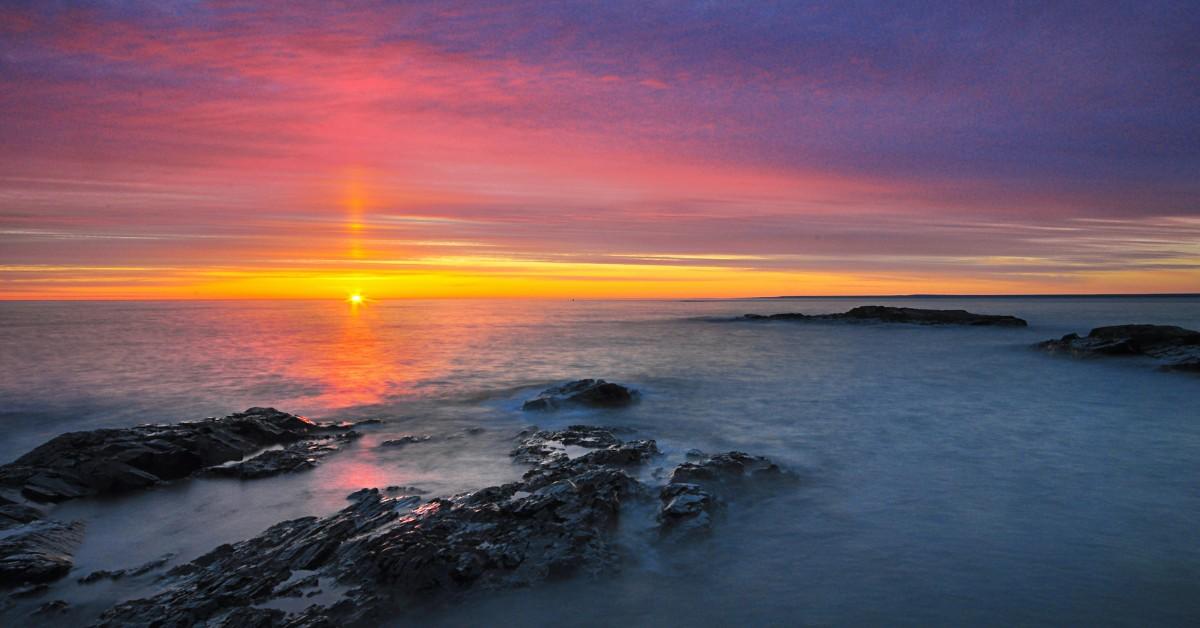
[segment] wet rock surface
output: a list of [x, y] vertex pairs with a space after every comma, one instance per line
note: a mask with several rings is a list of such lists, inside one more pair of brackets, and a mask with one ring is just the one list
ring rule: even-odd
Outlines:
[[662, 536], [677, 539], [685, 539], [711, 531], [713, 519], [730, 495], [743, 494], [770, 487], [774, 483], [793, 479], [788, 473], [767, 458], [735, 451], [716, 454], [706, 454], [697, 450], [690, 450], [687, 456], [689, 460], [674, 468], [667, 485], [659, 491], [661, 506], [658, 517]]
[[[104, 429], [59, 435], [0, 469], [0, 530], [8, 529], [0, 548], [0, 563], [8, 573], [28, 571], [28, 580], [58, 578], [71, 569], [70, 557], [83, 534], [82, 525], [41, 520], [46, 514], [40, 505], [79, 498], [128, 492], [201, 473], [249, 479], [308, 469], [358, 435], [345, 424], [321, 424], [271, 408], [253, 408], [226, 417], [166, 425], [146, 425], [122, 429]], [[268, 447], [285, 445], [232, 465], [220, 466]], [[18, 582], [22, 580], [0, 576], [0, 584]]]
[[167, 564], [171, 559], [175, 557], [175, 554], [169, 553], [159, 558], [135, 567], [126, 569], [106, 570], [102, 570], [94, 571], [83, 577], [78, 579], [79, 584], [89, 584], [104, 580], [119, 580], [126, 577], [135, 577], [140, 576], [161, 568]]
[[83, 539], [85, 525], [81, 522], [37, 521], [27, 525], [0, 540], [0, 585], [9, 586], [52, 581], [65, 575], [72, 567], [74, 554]]
[[582, 379], [543, 390], [536, 398], [524, 402], [522, 409], [528, 411], [551, 411], [570, 406], [579, 406], [597, 408], [618, 408], [628, 406], [636, 400], [636, 392], [626, 387], [600, 379]]
[[1026, 327], [1028, 322], [1020, 318], [1009, 315], [995, 315], [977, 314], [962, 310], [940, 310], [883, 306], [860, 306], [843, 313], [812, 315], [796, 313], [786, 313], [770, 315], [746, 314], [739, 320], [764, 321], [851, 321], [901, 323], [927, 325], [952, 325]]
[[298, 442], [286, 446], [281, 449], [268, 450], [246, 460], [231, 464], [225, 464], [207, 468], [202, 472], [206, 475], [221, 477], [234, 477], [242, 479], [254, 479], [307, 470], [316, 467], [323, 458], [339, 451], [344, 444], [361, 436], [358, 432], [349, 431], [333, 436], [323, 436], [316, 440]]
[[[277, 524], [255, 538], [219, 548], [169, 572], [165, 590], [150, 598], [124, 602], [102, 614], [99, 626], [153, 625], [288, 626], [374, 625], [385, 618], [393, 621], [415, 603], [462, 595], [470, 591], [523, 587], [565, 577], [594, 577], [619, 571], [623, 557], [617, 530], [633, 504], [660, 504], [657, 519], [644, 522], [650, 531], [710, 527], [721, 487], [758, 480], [780, 470], [768, 460], [734, 452], [697, 458], [680, 473], [697, 478], [695, 483], [679, 482], [660, 490], [640, 482], [631, 473], [660, 454], [654, 440], [623, 440], [612, 430], [582, 425], [554, 431], [527, 430], [519, 435], [512, 458], [534, 465], [520, 481], [421, 503], [415, 496], [393, 498], [374, 488], [351, 493], [352, 505], [330, 516], [301, 518]], [[313, 602], [303, 610], [286, 612], [272, 602], [297, 597]]]
[[341, 426], [322, 426], [307, 419], [270, 408], [253, 408], [223, 418], [164, 425], [146, 425], [130, 428], [67, 433], [54, 438], [0, 469], [0, 487], [16, 488], [24, 497], [41, 502], [58, 502], [86, 496], [126, 492], [185, 477], [205, 468], [241, 458], [268, 446], [293, 443], [320, 434], [324, 429], [341, 430]]
[[1034, 347], [1053, 353], [1062, 353], [1077, 357], [1122, 356], [1143, 356], [1155, 359], [1163, 370], [1172, 370], [1200, 372], [1200, 332], [1175, 326], [1129, 324], [1094, 328], [1084, 337], [1074, 334], [1068, 334], [1057, 340], [1049, 340], [1039, 343]]

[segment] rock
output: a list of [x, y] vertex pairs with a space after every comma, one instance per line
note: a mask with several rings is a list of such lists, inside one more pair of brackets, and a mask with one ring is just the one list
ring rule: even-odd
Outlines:
[[732, 451], [713, 455], [708, 455], [685, 462], [676, 467], [671, 476], [670, 483], [698, 484], [710, 489], [719, 489], [737, 485], [747, 481], [781, 477], [783, 473], [782, 469], [765, 457], [750, 455], [742, 452]]
[[296, 442], [279, 449], [265, 451], [258, 455], [243, 461], [211, 467], [202, 471], [206, 475], [225, 477], [236, 477], [244, 480], [261, 478], [307, 470], [316, 467], [322, 459], [340, 450], [343, 444], [361, 436], [356, 432], [351, 431], [316, 440]]
[[712, 514], [718, 503], [716, 498], [696, 484], [686, 483], [671, 483], [662, 488], [660, 495], [661, 507], [657, 518], [661, 525], [660, 532], [663, 536], [683, 537], [710, 532], [712, 523]]
[[563, 430], [555, 431], [538, 431], [536, 427], [525, 431], [518, 435], [520, 443], [510, 454], [520, 462], [536, 463], [560, 455], [566, 456], [566, 447], [570, 446], [594, 449], [620, 446], [622, 442], [611, 430], [583, 425], [573, 425]]
[[[567, 577], [595, 577], [618, 572], [622, 557], [616, 530], [622, 517], [642, 509], [623, 510], [627, 503], [652, 500], [653, 491], [626, 473], [624, 466], [658, 454], [653, 440], [622, 441], [609, 429], [576, 425], [561, 431], [526, 431], [512, 456], [536, 463], [523, 480], [416, 505], [415, 498], [394, 499], [373, 488], [354, 492], [351, 505], [326, 518], [308, 517], [279, 523], [253, 539], [221, 547], [171, 571], [168, 588], [149, 598], [123, 602], [103, 613], [99, 626], [154, 625], [240, 625], [275, 626], [373, 625], [395, 621], [411, 604], [479, 590], [518, 588]], [[713, 507], [713, 498], [699, 485], [680, 485], [660, 491], [662, 525], [677, 530], [700, 525]], [[303, 610], [289, 613], [262, 611], [270, 602], [321, 586], [326, 592]], [[770, 462], [747, 455], [741, 475], [752, 478]]]
[[617, 408], [631, 405], [635, 400], [635, 391], [615, 383], [609, 383], [602, 379], [582, 379], [544, 390], [539, 396], [524, 403], [522, 409], [528, 411], [551, 411], [569, 405], [597, 408]]
[[384, 447], [401, 447], [412, 444], [429, 441], [432, 437], [427, 435], [421, 436], [406, 434], [397, 439], [387, 440], [380, 443], [379, 446]]
[[61, 614], [67, 611], [70, 605], [64, 600], [54, 600], [43, 603], [33, 614], [36, 615], [54, 615]]
[[31, 505], [20, 503], [8, 504], [0, 505], [0, 530], [22, 525], [42, 518], [46, 514], [41, 510]]
[[734, 495], [739, 496], [781, 480], [789, 480], [794, 478], [767, 458], [734, 451], [710, 455], [696, 450], [688, 450], [687, 461], [678, 465], [672, 473], [669, 482], [660, 492], [661, 507], [658, 516], [661, 536], [681, 540], [708, 533], [713, 523], [713, 518], [724, 502], [722, 498]]
[[28, 598], [40, 596], [49, 590], [49, 585], [45, 583], [36, 583], [17, 588], [9, 594], [9, 598]]
[[1010, 315], [993, 315], [977, 314], [961, 310], [940, 310], [883, 306], [860, 306], [843, 313], [834, 314], [810, 315], [791, 313], [768, 315], [746, 314], [741, 320], [763, 321], [772, 320], [803, 321], [854, 321], [900, 323], [928, 325], [940, 325], [944, 324], [978, 326], [1000, 326], [1023, 327], [1027, 326], [1027, 321]]
[[336, 426], [319, 425], [307, 419], [270, 408], [253, 408], [224, 418], [165, 425], [146, 425], [130, 428], [67, 433], [54, 438], [0, 469], [0, 486], [18, 490], [27, 498], [42, 502], [57, 502], [87, 496], [127, 492], [188, 476], [204, 468], [235, 460], [272, 445], [288, 444], [311, 438], [319, 438], [325, 429], [338, 430]]
[[85, 527], [83, 522], [34, 521], [0, 539], [0, 586], [11, 586], [26, 583], [50, 582], [68, 573], [73, 564], [73, 555], [82, 541]]
[[140, 576], [160, 568], [167, 564], [171, 559], [175, 557], [175, 553], [168, 553], [161, 557], [134, 568], [111, 570], [98, 570], [78, 579], [77, 582], [81, 584], [90, 584], [105, 579], [114, 580], [119, 580], [127, 576], [132, 577]]
[[1143, 356], [1155, 359], [1163, 370], [1200, 371], [1200, 332], [1174, 326], [1152, 325], [1119, 325], [1094, 328], [1085, 338], [1074, 334], [1068, 334], [1057, 340], [1050, 340], [1039, 343], [1034, 347], [1053, 353], [1063, 353], [1077, 357], [1116, 356]]

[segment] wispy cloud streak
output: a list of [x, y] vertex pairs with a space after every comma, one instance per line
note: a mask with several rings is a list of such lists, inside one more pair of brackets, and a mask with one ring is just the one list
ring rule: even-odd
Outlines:
[[364, 283], [388, 295], [724, 296], [761, 293], [1181, 291], [1200, 285], [1200, 45], [1200, 12], [1187, 2], [1115, 3], [1081, 12], [1064, 6], [982, 7], [975, 3], [653, 3], [362, 3], [350, 8], [324, 3], [19, 3], [0, 8], [0, 295], [12, 298], [112, 296], [322, 296]]

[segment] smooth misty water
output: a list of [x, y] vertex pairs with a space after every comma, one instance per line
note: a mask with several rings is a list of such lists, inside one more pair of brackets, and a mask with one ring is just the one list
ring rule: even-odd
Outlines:
[[[703, 625], [1192, 624], [1200, 611], [1200, 377], [1157, 372], [1138, 360], [1078, 361], [1030, 351], [1030, 343], [1103, 324], [1146, 322], [1200, 328], [1200, 298], [970, 299], [887, 299], [890, 304], [1019, 315], [1031, 321], [1028, 330], [821, 323], [728, 323], [714, 319], [749, 312], [831, 312], [885, 300], [827, 299], [695, 302], [400, 302], [372, 304], [353, 313], [341, 303], [0, 303], [0, 461], [8, 461], [62, 431], [213, 416], [263, 404], [316, 418], [385, 418], [388, 422], [311, 473], [257, 481], [195, 480], [120, 499], [83, 501], [60, 506], [53, 516], [91, 522], [75, 571], [38, 602], [62, 596], [76, 605], [69, 622], [82, 623], [113, 602], [150, 591], [151, 578], [81, 586], [74, 579], [95, 569], [134, 566], [170, 551], [187, 561], [221, 543], [245, 538], [286, 517], [329, 513], [345, 505], [344, 495], [363, 486], [414, 485], [442, 494], [509, 481], [522, 472], [506, 458], [512, 434], [533, 419], [545, 427], [575, 422], [630, 426], [659, 441], [671, 461], [687, 448], [736, 449], [773, 456], [799, 472], [805, 481], [769, 500], [733, 505], [711, 539], [675, 552], [641, 547], [622, 577], [600, 582], [567, 582], [520, 592], [482, 595], [453, 608], [422, 611], [421, 621], [435, 625], [556, 624]], [[553, 381], [593, 376], [626, 383], [643, 391], [643, 402], [629, 410], [530, 417], [519, 412], [520, 401]], [[377, 449], [375, 443], [404, 432], [448, 437], [399, 450]], [[0, 617], [0, 624], [24, 621], [24, 604]]]

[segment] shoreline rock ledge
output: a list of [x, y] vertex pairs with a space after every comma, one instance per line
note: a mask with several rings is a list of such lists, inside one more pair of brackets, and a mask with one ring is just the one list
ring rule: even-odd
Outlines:
[[965, 310], [941, 310], [870, 305], [856, 307], [844, 313], [809, 315], [798, 313], [785, 313], [769, 315], [747, 314], [738, 320], [761, 321], [845, 321], [899, 323], [926, 325], [952, 325], [1026, 327], [1028, 322], [1012, 315], [993, 315], [972, 313]]
[[[0, 489], [10, 489], [35, 502], [60, 502], [83, 497], [128, 492], [179, 479], [235, 461], [244, 461], [226, 471], [243, 471], [254, 465], [256, 472], [246, 477], [258, 477], [311, 467], [317, 459], [338, 449], [333, 443], [354, 438], [349, 425], [317, 423], [303, 417], [268, 408], [252, 408], [226, 417], [161, 425], [143, 425], [130, 428], [102, 429], [61, 434], [0, 468]], [[253, 458], [245, 457], [267, 447], [285, 445], [284, 450], [269, 450]]]
[[1128, 324], [1093, 328], [1085, 338], [1073, 333], [1056, 340], [1049, 340], [1036, 344], [1036, 348], [1052, 353], [1064, 353], [1076, 357], [1121, 356], [1142, 356], [1156, 359], [1163, 370], [1200, 372], [1200, 332], [1176, 326], [1137, 324]]
[[0, 468], [0, 588], [61, 579], [72, 567], [75, 553], [85, 533], [84, 523], [47, 520], [46, 504], [81, 498], [132, 492], [182, 478], [207, 475], [252, 479], [309, 469], [359, 435], [347, 424], [316, 423], [308, 419], [269, 408], [253, 408], [231, 416], [171, 424], [72, 432], [59, 435]]

